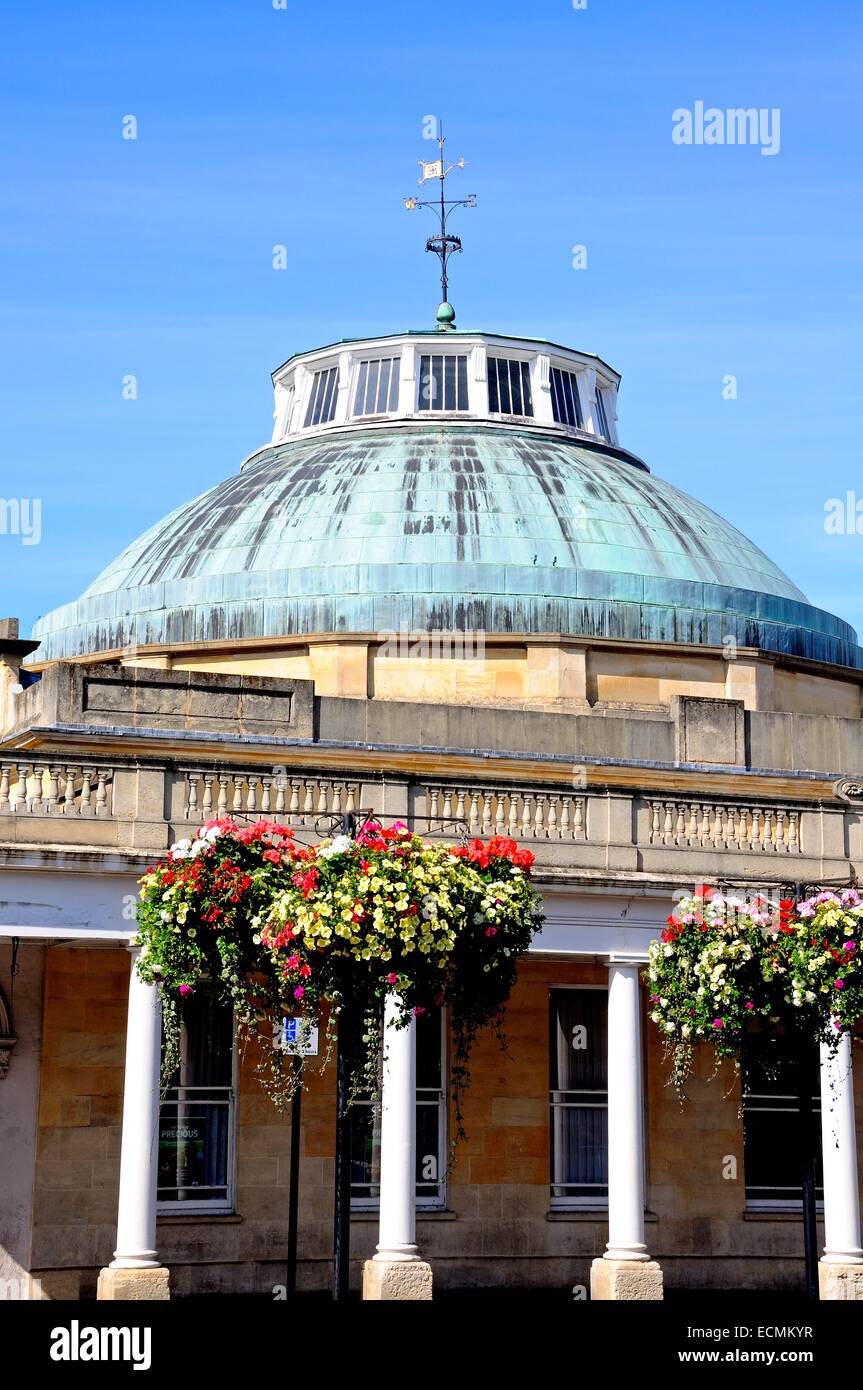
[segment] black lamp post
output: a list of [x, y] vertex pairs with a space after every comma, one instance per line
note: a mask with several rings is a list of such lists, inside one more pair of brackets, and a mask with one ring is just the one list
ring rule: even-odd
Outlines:
[[[353, 1015], [351, 1001], [343, 998], [338, 1023], [338, 1047], [336, 1073], [336, 1139], [334, 1193], [334, 1222], [332, 1296], [334, 1301], [345, 1301], [349, 1296], [351, 1168], [349, 1094], [353, 1037], [356, 1021]], [[354, 814], [346, 813], [342, 819], [342, 833], [352, 837], [357, 829]]]

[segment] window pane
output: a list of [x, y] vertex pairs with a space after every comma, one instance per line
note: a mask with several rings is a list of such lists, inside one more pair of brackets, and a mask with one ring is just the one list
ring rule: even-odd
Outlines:
[[365, 413], [375, 413], [377, 406], [377, 391], [380, 369], [380, 361], [373, 361], [369, 363], [368, 374], [368, 382], [366, 398]]
[[160, 1108], [158, 1158], [158, 1200], [165, 1202], [212, 1202], [224, 1206], [228, 1199], [229, 1140], [233, 1109], [232, 1071], [233, 1063], [233, 1023], [231, 1010], [202, 990], [184, 1001], [179, 1068]]
[[334, 367], [327, 374], [328, 380], [326, 384], [325, 394], [321, 414], [321, 422], [329, 422], [335, 414], [335, 405], [338, 380], [338, 369]]
[[460, 356], [456, 359], [457, 363], [457, 384], [458, 390], [456, 408], [459, 410], [468, 410], [467, 373], [467, 358], [464, 356]]
[[558, 1199], [605, 1201], [607, 1193], [607, 992], [603, 990], [575, 989], [552, 991], [550, 999], [550, 1115], [551, 1137], [551, 1196]]
[[528, 362], [520, 363], [521, 380], [522, 414], [526, 416], [533, 416], [533, 411], [530, 381], [530, 371]]
[[552, 399], [553, 417], [557, 422], [579, 428], [583, 427], [576, 376], [576, 374], [554, 367], [551, 371]]
[[315, 373], [305, 420], [305, 427], [327, 422], [334, 418], [338, 380], [338, 368], [334, 367]]
[[528, 363], [511, 359], [491, 357], [489, 361], [489, 412], [525, 416], [532, 416], [533, 412], [530, 388], [530, 369]]
[[452, 354], [421, 356], [418, 396], [418, 410], [467, 410], [467, 357]]
[[456, 406], [455, 367], [455, 359], [451, 356], [447, 356], [444, 360], [444, 408], [448, 410], [454, 410]]
[[440, 381], [439, 374], [441, 359], [428, 356], [421, 356], [418, 405], [418, 410], [428, 410], [440, 408], [439, 402], [440, 396]]
[[[745, 1038], [742, 1062], [745, 1195], [749, 1202], [800, 1202], [804, 1161], [804, 1144], [800, 1121], [800, 1076], [794, 1041], [786, 1035], [754, 1028]], [[817, 1197], [822, 1197], [822, 1161], [820, 1139], [820, 1096], [816, 1091], [812, 1098], [814, 1110], [812, 1144], [814, 1153]], [[818, 1077], [817, 1055], [813, 1046], [813, 1076]]]
[[398, 407], [398, 358], [389, 357], [362, 361], [359, 366], [353, 412], [354, 416], [370, 415], [395, 411]]
[[595, 394], [597, 413], [597, 422], [599, 431], [604, 437], [608, 438], [608, 429], [603, 398], [601, 389], [597, 387]]
[[357, 382], [354, 405], [354, 415], [361, 415], [365, 413], [365, 401], [366, 385], [368, 370], [368, 363], [364, 361], [360, 363]]

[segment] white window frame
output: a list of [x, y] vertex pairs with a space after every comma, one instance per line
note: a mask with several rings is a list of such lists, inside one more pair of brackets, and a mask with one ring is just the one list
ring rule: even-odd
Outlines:
[[[562, 1185], [553, 1181], [554, 1141], [552, 1091], [549, 1087], [548, 1120], [549, 1148], [549, 1196], [551, 1211], [587, 1211], [608, 1212], [608, 1197], [589, 1197], [557, 1196], [553, 1195], [553, 1187]], [[552, 994], [575, 990], [601, 992], [606, 995], [606, 1022], [608, 1011], [608, 984], [577, 984], [549, 984], [549, 1015]], [[592, 1107], [608, 1109], [607, 1091], [605, 1107]], [[549, 1032], [549, 1049], [551, 1046], [551, 1037]]]
[[[167, 1089], [185, 1091], [204, 1090], [209, 1091], [226, 1090], [229, 1115], [227, 1131], [226, 1174], [226, 1196], [222, 1198], [212, 1198], [199, 1201], [183, 1201], [179, 1199], [157, 1199], [156, 1210], [158, 1216], [201, 1216], [210, 1215], [217, 1216], [233, 1214], [235, 1209], [236, 1191], [236, 1174], [238, 1139], [238, 1105], [239, 1063], [235, 1029], [235, 1019], [232, 1012], [231, 1079], [230, 1087], [172, 1088]], [[158, 1123], [161, 1124], [161, 1104]]]
[[[500, 421], [535, 422], [537, 417], [536, 410], [536, 374], [535, 369], [536, 355], [507, 349], [489, 348], [487, 356], [486, 376], [487, 384], [487, 397], [486, 406], [490, 419]], [[532, 411], [530, 415], [491, 409], [491, 386], [490, 379], [492, 358], [495, 362], [516, 363], [527, 368], [528, 386]]]
[[[747, 1110], [757, 1113], [792, 1113], [799, 1116], [799, 1096], [783, 1093], [743, 1092], [741, 1096], [741, 1136], [743, 1159], [743, 1178], [745, 1210], [749, 1212], [782, 1212], [791, 1211], [800, 1212], [801, 1202], [798, 1186], [793, 1189], [793, 1195], [786, 1197], [750, 1197], [747, 1192], [745, 1131], [745, 1122]], [[820, 1092], [813, 1091], [812, 1100], [813, 1111], [818, 1121], [819, 1131], [823, 1123]], [[816, 1210], [823, 1212], [823, 1197], [816, 1200]], [[759, 1101], [787, 1102], [784, 1104], [758, 1104]]]
[[[303, 394], [302, 407], [300, 418], [302, 431], [308, 431], [322, 429], [337, 423], [338, 415], [339, 395], [342, 376], [339, 360], [335, 358], [308, 366], [309, 379]], [[319, 375], [335, 369], [336, 375], [332, 406], [333, 412], [329, 419], [307, 424], [307, 419]]]
[[[381, 419], [392, 418], [400, 413], [400, 406], [402, 371], [402, 354], [401, 347], [377, 352], [363, 353], [352, 358], [349, 385], [348, 412], [347, 418], [351, 422], [372, 421]], [[396, 404], [394, 408], [386, 411], [357, 414], [354, 410], [355, 401], [362, 365], [390, 360], [394, 363]], [[388, 394], [391, 394], [393, 389], [391, 376]]]
[[594, 390], [594, 396], [596, 408], [595, 419], [596, 433], [608, 442], [614, 443], [608, 402], [605, 393], [608, 388], [597, 379]]
[[[586, 401], [587, 382], [585, 369], [577, 364], [552, 358], [549, 364], [549, 384], [548, 388], [549, 398], [550, 421], [555, 427], [583, 435], [588, 433], [587, 422], [591, 414], [589, 406]], [[572, 425], [564, 421], [559, 421], [554, 417], [552, 373], [555, 369], [572, 377], [572, 386], [577, 398], [577, 408], [582, 423]]]
[[[464, 418], [474, 413], [471, 398], [471, 379], [473, 348], [463, 345], [444, 348], [438, 343], [433, 346], [422, 345], [417, 347], [416, 376], [414, 395], [414, 405], [415, 413], [420, 419], [439, 418], [443, 416], [453, 416]], [[449, 357], [465, 359], [465, 380], [467, 401], [464, 408], [434, 407], [423, 408], [420, 403], [422, 386], [422, 359], [427, 356], [431, 358], [440, 357], [445, 359]]]
[[[437, 1162], [440, 1176], [438, 1183], [438, 1193], [434, 1195], [416, 1195], [415, 1200], [416, 1210], [442, 1210], [446, 1209], [447, 1187], [446, 1179], [447, 1165], [448, 1094], [448, 1016], [445, 1008], [441, 1008], [441, 1086], [437, 1090], [437, 1104], [439, 1117]], [[352, 1195], [350, 1201], [352, 1212], [377, 1211], [380, 1205], [380, 1197], [356, 1197]], [[419, 1098], [422, 1090], [431, 1091], [435, 1088], [417, 1088], [417, 1110], [419, 1106]], [[374, 1102], [370, 1100], [353, 1103], [374, 1108]], [[379, 1124], [379, 1113], [376, 1119]]]

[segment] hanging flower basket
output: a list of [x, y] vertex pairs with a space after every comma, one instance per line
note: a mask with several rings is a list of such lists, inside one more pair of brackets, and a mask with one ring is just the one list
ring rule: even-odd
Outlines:
[[695, 1044], [703, 1041], [712, 1046], [717, 1059], [730, 1058], [739, 1061], [747, 1018], [765, 1016], [773, 1025], [837, 1048], [839, 1040], [863, 1015], [863, 897], [854, 889], [820, 892], [804, 901], [751, 899], [704, 887], [678, 904], [660, 938], [651, 942], [646, 980], [649, 986], [651, 1020], [660, 1027], [671, 1060], [673, 1081], [680, 1094], [691, 1071]]
[[497, 1025], [516, 978], [516, 964], [541, 924], [540, 897], [529, 882], [534, 855], [501, 836], [460, 846], [424, 841], [399, 823], [388, 828], [369, 823], [353, 838], [343, 834], [309, 847], [297, 845], [292, 829], [262, 821], [245, 828], [227, 819], [207, 823], [194, 838], [175, 843], [166, 859], [142, 877], [138, 920], [142, 979], [161, 982], [166, 1041], [163, 1076], [175, 1069], [183, 998], [197, 989], [202, 980], [233, 1008], [241, 1035], [257, 1035], [263, 1046], [262, 1078], [278, 1104], [291, 1097], [295, 1073], [272, 1043], [274, 1029], [286, 1014], [314, 1020], [327, 1005], [329, 1038], [347, 1005], [366, 1019], [358, 1071], [366, 1087], [375, 1088], [380, 1046], [379, 1019], [384, 996], [398, 997], [403, 1021], [434, 1006], [447, 1006], [454, 1043], [451, 1076], [459, 1132], [470, 1048], [480, 1029]]

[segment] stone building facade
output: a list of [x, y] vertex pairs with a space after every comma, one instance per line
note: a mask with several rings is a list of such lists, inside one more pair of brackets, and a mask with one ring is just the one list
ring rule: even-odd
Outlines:
[[[277, 1112], [211, 1017], [190, 1024], [181, 1085], [159, 1101], [156, 1001], [129, 968], [138, 877], [172, 842], [218, 814], [277, 819], [310, 837], [345, 812], [408, 820], [429, 837], [506, 833], [534, 850], [547, 923], [521, 968], [507, 1016], [508, 1051], [484, 1037], [475, 1053], [464, 1140], [449, 1169], [445, 1026], [405, 1040], [418, 1076], [400, 1121], [418, 1136], [409, 1215], [387, 1207], [386, 1156], [371, 1105], [354, 1124], [352, 1250], [357, 1288], [363, 1261], [398, 1246], [420, 1253], [437, 1287], [592, 1288], [593, 1298], [655, 1298], [681, 1288], [798, 1288], [803, 1228], [794, 1196], [794, 1094], [760, 1073], [757, 1039], [745, 1090], [731, 1069], [711, 1079], [703, 1057], [683, 1108], [674, 1096], [639, 982], [648, 947], [679, 894], [706, 880], [757, 891], [848, 880], [863, 857], [863, 655], [849, 626], [811, 606], [791, 581], [728, 523], [654, 476], [617, 440], [617, 374], [597, 358], [540, 341], [451, 331], [338, 344], [292, 359], [275, 373], [275, 435], [231, 478], [145, 532], [74, 602], [46, 617], [25, 642], [11, 620], [0, 629], [0, 1137], [7, 1180], [0, 1203], [0, 1275], [48, 1298], [114, 1296], [270, 1291], [285, 1279], [291, 1117]], [[853, 1096], [848, 1039], [832, 1072], [823, 1066], [823, 1297], [858, 1297], [863, 1289]], [[333, 1239], [334, 1074], [310, 1059], [300, 1162], [299, 1285], [326, 1287]], [[579, 1031], [598, 1040], [590, 1065], [574, 1049]]]

